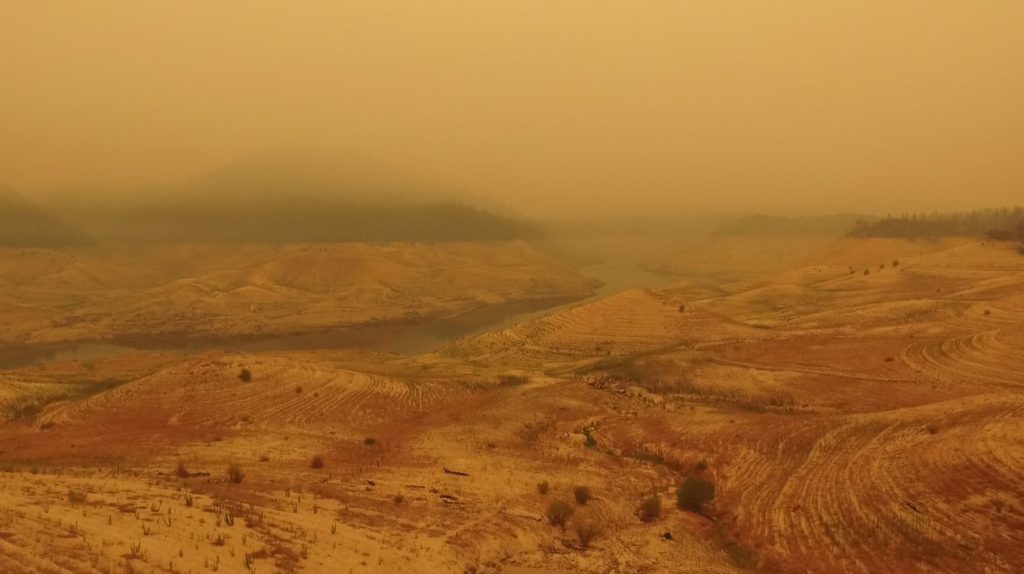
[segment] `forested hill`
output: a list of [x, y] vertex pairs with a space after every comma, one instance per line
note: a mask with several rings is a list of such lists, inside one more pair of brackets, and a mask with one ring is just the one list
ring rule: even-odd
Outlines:
[[714, 236], [737, 236], [756, 237], [779, 236], [830, 236], [841, 237], [850, 231], [859, 220], [866, 217], [852, 214], [835, 214], [831, 215], [808, 217], [792, 217], [761, 215], [753, 215], [737, 219], [719, 226], [713, 233]]
[[1024, 241], [1024, 209], [1016, 207], [978, 210], [952, 213], [912, 214], [895, 217], [891, 216], [873, 221], [860, 221], [849, 234], [854, 237], [923, 238], [954, 236], [986, 236], [994, 239]]
[[97, 189], [51, 194], [52, 207], [103, 243], [174, 243], [203, 242], [258, 243], [436, 241], [484, 241], [533, 238], [540, 233], [530, 224], [476, 207], [477, 202], [469, 193], [396, 171], [374, 161], [356, 156], [339, 156], [322, 152], [288, 152], [262, 154], [239, 160], [190, 181], [160, 188], [115, 192]]
[[0, 185], [0, 247], [54, 247], [87, 244], [85, 236], [78, 230], [47, 211], [35, 205], [10, 188]]

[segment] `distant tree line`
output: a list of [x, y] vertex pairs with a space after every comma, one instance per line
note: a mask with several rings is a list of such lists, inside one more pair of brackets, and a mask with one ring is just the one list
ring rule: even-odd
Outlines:
[[967, 212], [920, 214], [913, 214], [898, 216], [890, 216], [872, 221], [858, 221], [849, 235], [855, 237], [916, 238], [929, 238], [955, 236], [986, 236], [994, 240], [1024, 241], [1024, 209], [1016, 207], [976, 210]]

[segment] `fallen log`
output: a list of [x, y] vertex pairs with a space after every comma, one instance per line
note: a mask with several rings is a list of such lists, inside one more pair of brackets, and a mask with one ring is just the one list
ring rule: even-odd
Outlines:
[[459, 471], [452, 470], [445, 467], [443, 469], [444, 473], [453, 475], [466, 477], [471, 476], [467, 473]]

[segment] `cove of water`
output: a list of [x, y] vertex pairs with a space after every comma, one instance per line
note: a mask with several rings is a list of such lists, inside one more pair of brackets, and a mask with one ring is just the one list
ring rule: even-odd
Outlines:
[[256, 339], [189, 339], [158, 337], [144, 337], [112, 342], [79, 342], [0, 348], [0, 369], [15, 369], [42, 363], [73, 360], [88, 361], [141, 352], [179, 352], [190, 354], [213, 349], [255, 352], [292, 351], [355, 348], [412, 355], [435, 351], [460, 338], [503, 329], [556, 311], [562, 308], [606, 297], [628, 289], [657, 287], [671, 280], [670, 276], [649, 272], [630, 262], [609, 261], [583, 267], [580, 274], [603, 281], [603, 285], [591, 296], [581, 299], [555, 299], [515, 302], [486, 307], [451, 317], [430, 319], [413, 323], [392, 323], [331, 331], [289, 335], [280, 335]]

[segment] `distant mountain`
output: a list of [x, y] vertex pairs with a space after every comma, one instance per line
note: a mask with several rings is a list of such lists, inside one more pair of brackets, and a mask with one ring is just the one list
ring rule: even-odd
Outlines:
[[401, 172], [370, 158], [351, 154], [341, 154], [320, 150], [282, 150], [248, 156], [172, 189], [174, 196], [180, 199], [201, 197], [205, 200], [215, 198], [224, 201], [281, 199], [334, 200], [366, 204], [382, 204], [399, 202], [449, 200], [461, 195], [458, 190]]
[[47, 211], [35, 205], [10, 188], [0, 185], [0, 247], [56, 247], [88, 244], [86, 236], [80, 231]]
[[859, 222], [871, 220], [868, 216], [852, 214], [836, 214], [832, 215], [807, 217], [791, 217], [756, 215], [744, 217], [719, 226], [711, 235], [716, 236], [746, 236], [757, 237], [780, 236], [833, 236], [838, 237], [848, 234]]
[[251, 156], [182, 184], [116, 196], [95, 191], [51, 197], [55, 205], [98, 237], [110, 242], [214, 242], [249, 243], [434, 241], [502, 240], [535, 237], [539, 231], [526, 223], [485, 211], [455, 199], [465, 196], [458, 190], [399, 172], [374, 161], [356, 156], [340, 156], [324, 152], [300, 152], [288, 151]]

